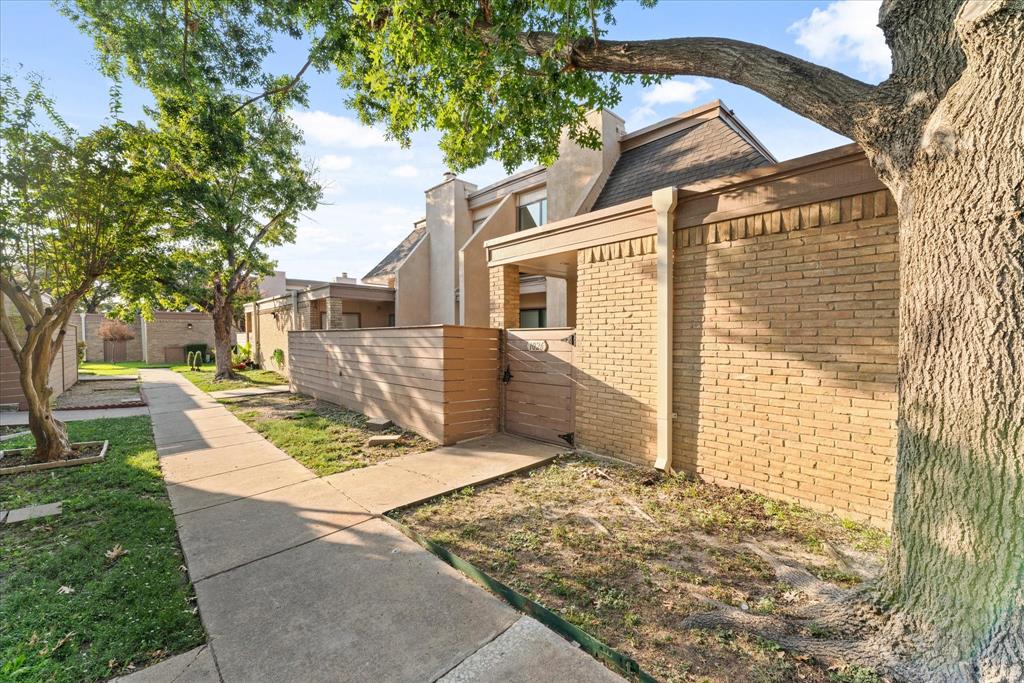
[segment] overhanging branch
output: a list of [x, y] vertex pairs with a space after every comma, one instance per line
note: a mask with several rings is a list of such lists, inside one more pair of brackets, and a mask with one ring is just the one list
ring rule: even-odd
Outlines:
[[562, 54], [570, 67], [598, 72], [666, 76], [684, 75], [716, 78], [747, 87], [804, 116], [842, 135], [854, 137], [856, 117], [875, 87], [838, 72], [763, 46], [730, 39], [702, 37], [631, 41], [581, 39], [567, 50], [557, 45], [557, 35], [553, 33], [533, 32], [520, 35], [519, 42], [529, 55]]

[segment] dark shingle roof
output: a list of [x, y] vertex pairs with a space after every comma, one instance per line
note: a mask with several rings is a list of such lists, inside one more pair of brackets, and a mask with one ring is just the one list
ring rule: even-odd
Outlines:
[[362, 278], [363, 282], [374, 284], [388, 284], [387, 279], [395, 275], [398, 268], [426, 233], [426, 222], [421, 222], [379, 263]]
[[745, 170], [775, 163], [747, 141], [720, 118], [713, 118], [696, 126], [661, 137], [622, 153], [594, 205], [593, 210], [605, 208], [643, 197], [660, 188], [684, 185], [707, 179], [729, 175]]

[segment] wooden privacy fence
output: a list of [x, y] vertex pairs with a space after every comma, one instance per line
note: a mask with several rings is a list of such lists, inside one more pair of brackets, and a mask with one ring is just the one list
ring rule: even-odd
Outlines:
[[498, 431], [499, 401], [498, 381], [500, 350], [499, 331], [495, 329], [446, 325], [418, 327], [288, 331], [288, 365], [292, 390], [372, 416], [382, 416], [442, 444], [448, 444]]

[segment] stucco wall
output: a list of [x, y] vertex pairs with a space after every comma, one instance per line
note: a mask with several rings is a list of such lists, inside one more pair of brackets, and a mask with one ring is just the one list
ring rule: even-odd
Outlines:
[[396, 326], [409, 326], [429, 324], [431, 320], [431, 309], [430, 305], [432, 272], [431, 267], [431, 237], [428, 233], [416, 246], [396, 272]]
[[498, 205], [483, 224], [462, 247], [459, 253], [460, 275], [460, 296], [461, 324], [473, 326], [487, 326], [489, 319], [489, 278], [484, 241], [514, 232], [516, 227], [516, 195], [508, 195]]

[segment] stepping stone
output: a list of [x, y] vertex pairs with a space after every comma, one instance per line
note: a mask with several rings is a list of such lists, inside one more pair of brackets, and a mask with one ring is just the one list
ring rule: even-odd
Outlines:
[[0, 513], [0, 517], [7, 517], [3, 520], [7, 525], [45, 517], [60, 515], [62, 512], [62, 502], [57, 502], [49, 504], [29, 506], [12, 510], [4, 513]]
[[403, 436], [399, 434], [388, 434], [386, 435], [378, 435], [370, 437], [367, 442], [367, 446], [378, 446], [395, 444], [401, 442]]
[[366, 427], [368, 430], [375, 431], [382, 431], [393, 426], [393, 422], [387, 418], [379, 417], [375, 417], [367, 419]]

